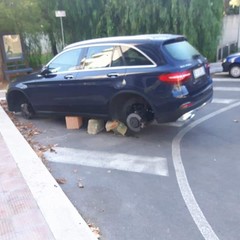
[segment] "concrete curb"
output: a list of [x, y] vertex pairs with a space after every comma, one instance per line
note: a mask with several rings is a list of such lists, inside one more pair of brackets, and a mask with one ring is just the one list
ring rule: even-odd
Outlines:
[[222, 64], [221, 62], [217, 62], [215, 63], [210, 63], [210, 72], [211, 74], [218, 73], [222, 72], [223, 71]]
[[98, 240], [91, 231], [87, 224], [79, 214], [52, 176], [48, 171], [42, 162], [12, 122], [1, 106], [0, 107], [0, 132], [19, 169], [21, 172], [31, 192], [56, 240]]
[[6, 96], [6, 90], [0, 90], [0, 100], [5, 100], [6, 99], [5, 94]]

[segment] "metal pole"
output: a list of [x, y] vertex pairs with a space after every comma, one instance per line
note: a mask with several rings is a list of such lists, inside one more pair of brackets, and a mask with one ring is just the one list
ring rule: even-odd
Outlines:
[[66, 47], [65, 46], [64, 33], [63, 24], [62, 17], [60, 17], [61, 28], [62, 40], [62, 48]]
[[239, 9], [238, 20], [238, 34], [237, 38], [238, 36], [237, 43], [237, 47], [239, 51], [240, 45], [240, 40], [239, 42], [240, 35], [239, 37], [240, 33], [240, 7], [239, 5]]

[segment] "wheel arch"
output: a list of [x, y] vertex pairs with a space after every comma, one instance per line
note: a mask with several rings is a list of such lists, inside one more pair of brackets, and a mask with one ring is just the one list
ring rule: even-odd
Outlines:
[[234, 66], [239, 66], [240, 68], [240, 62], [234, 62], [229, 65], [229, 69]]
[[30, 104], [29, 100], [25, 93], [21, 92], [23, 91], [16, 90], [12, 90], [12, 91], [7, 93], [7, 99], [8, 107], [9, 111], [20, 112], [21, 110], [21, 104], [26, 103], [26, 102]]
[[132, 91], [124, 91], [126, 92], [121, 92], [113, 96], [109, 104], [109, 109], [110, 117], [113, 119], [118, 119], [118, 111], [123, 105], [123, 104], [131, 99], [136, 99], [137, 102], [138, 100], [147, 104], [151, 107], [151, 108], [154, 113], [154, 109], [153, 107], [150, 103], [146, 98], [146, 97], [139, 93]]

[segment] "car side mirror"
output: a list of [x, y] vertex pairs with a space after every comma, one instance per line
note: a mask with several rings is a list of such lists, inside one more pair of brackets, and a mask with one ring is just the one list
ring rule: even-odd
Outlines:
[[46, 66], [44, 66], [41, 70], [40, 74], [44, 76], [45, 76], [51, 73], [51, 70]]
[[57, 68], [51, 68], [48, 66], [44, 66], [41, 71], [40, 74], [43, 76], [53, 75], [51, 74], [55, 75], [57, 75], [55, 74], [59, 71], [58, 70]]

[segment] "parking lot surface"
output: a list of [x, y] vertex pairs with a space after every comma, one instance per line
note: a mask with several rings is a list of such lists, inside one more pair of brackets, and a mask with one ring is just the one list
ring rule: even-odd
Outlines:
[[[238, 181], [239, 183], [240, 101], [240, 80], [230, 78], [225, 74], [214, 75], [214, 97], [213, 102], [197, 112], [195, 118], [185, 122], [158, 125], [154, 123], [135, 136], [125, 137], [111, 133], [103, 132], [96, 135], [88, 135], [86, 129], [86, 123], [80, 130], [66, 130], [64, 119], [39, 117], [30, 121], [42, 132], [33, 139], [43, 145], [52, 145], [54, 150], [45, 153], [51, 173], [57, 179], [64, 179], [64, 184], [61, 185], [62, 189], [87, 222], [93, 223], [101, 230], [101, 239], [105, 240], [136, 239], [140, 240], [155, 239], [183, 240], [188, 239], [218, 239], [235, 240], [240, 238], [238, 227], [240, 222]], [[21, 121], [25, 121], [19, 115], [18, 117]]]

